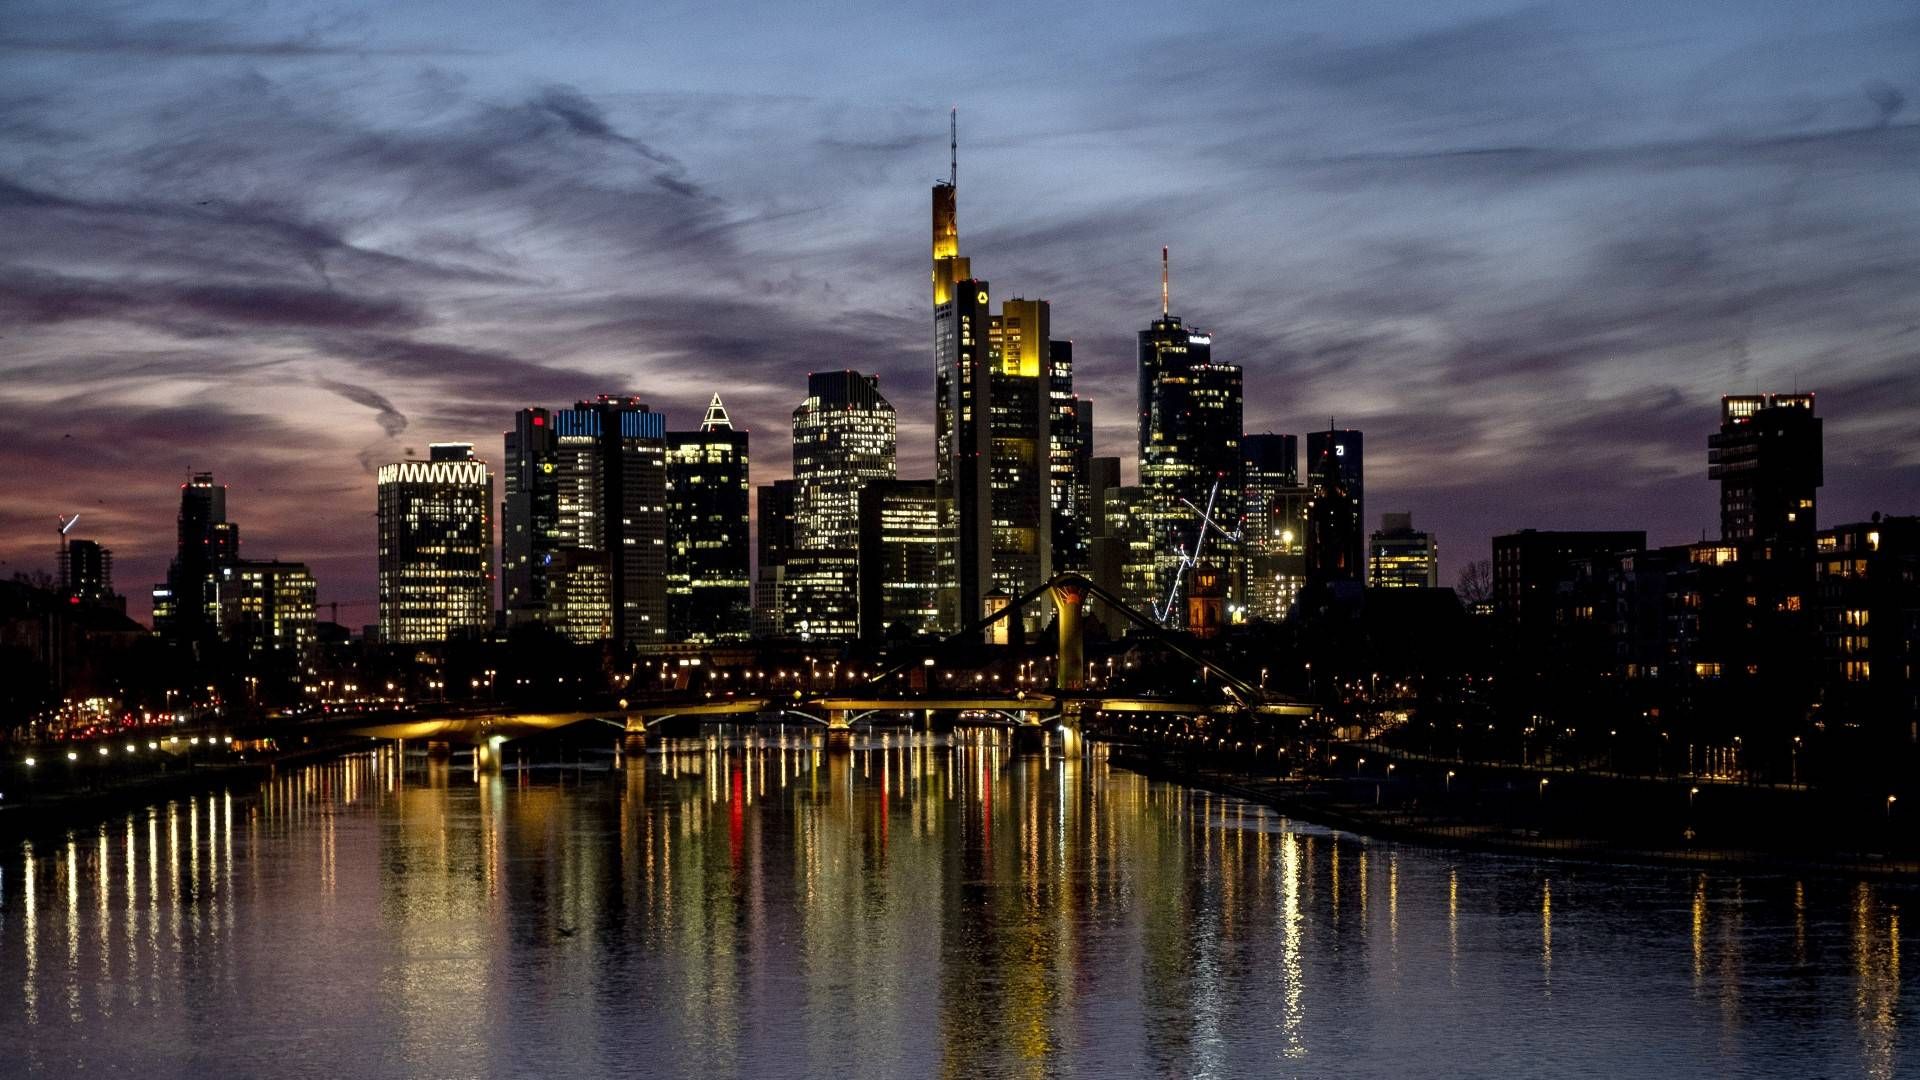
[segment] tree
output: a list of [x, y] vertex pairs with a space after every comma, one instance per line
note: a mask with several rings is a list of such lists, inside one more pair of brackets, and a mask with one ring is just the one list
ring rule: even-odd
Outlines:
[[1483, 559], [1469, 563], [1460, 570], [1455, 589], [1456, 595], [1469, 612], [1491, 603], [1493, 596], [1493, 586], [1491, 562]]

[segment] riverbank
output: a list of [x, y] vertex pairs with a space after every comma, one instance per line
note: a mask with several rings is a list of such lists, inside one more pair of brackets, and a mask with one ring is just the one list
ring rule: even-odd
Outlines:
[[[1368, 837], [1437, 848], [1616, 864], [1657, 865], [1839, 875], [1898, 880], [1920, 880], [1920, 862], [1855, 852], [1814, 853], [1743, 845], [1712, 844], [1669, 846], [1548, 831], [1462, 815], [1425, 812], [1417, 804], [1358, 801], [1351, 797], [1353, 783], [1341, 780], [1260, 776], [1200, 764], [1172, 755], [1156, 756], [1140, 747], [1115, 747], [1108, 760], [1113, 764], [1147, 776], [1232, 795], [1272, 807], [1293, 818]], [[1377, 800], [1380, 785], [1371, 785]]]
[[245, 760], [215, 764], [202, 762], [187, 768], [128, 776], [83, 788], [33, 792], [32, 797], [0, 803], [0, 841], [29, 838], [91, 825], [111, 816], [175, 799], [242, 788], [250, 791], [281, 768], [335, 758], [365, 747], [364, 740], [343, 740], [286, 751], [248, 756]]

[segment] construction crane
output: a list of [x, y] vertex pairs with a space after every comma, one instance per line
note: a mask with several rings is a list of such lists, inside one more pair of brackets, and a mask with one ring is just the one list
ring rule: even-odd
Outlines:
[[1183, 545], [1178, 551], [1179, 557], [1165, 603], [1152, 605], [1154, 618], [1163, 626], [1171, 626], [1186, 573], [1199, 565], [1209, 533], [1217, 533], [1224, 542], [1240, 543], [1242, 538], [1239, 529], [1227, 530], [1214, 519], [1213, 513], [1219, 491], [1220, 482], [1217, 477], [1211, 487], [1204, 509], [1183, 496], [1180, 501], [1198, 515], [1198, 526], [1190, 554]]

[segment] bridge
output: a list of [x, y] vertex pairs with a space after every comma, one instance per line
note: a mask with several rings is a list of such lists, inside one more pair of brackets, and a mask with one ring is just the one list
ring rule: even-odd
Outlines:
[[[649, 731], [669, 721], [736, 722], [782, 717], [823, 727], [830, 746], [846, 746], [853, 727], [882, 715], [917, 713], [929, 719], [941, 714], [1015, 727], [1017, 744], [1038, 747], [1055, 726], [1078, 733], [1085, 717], [1102, 714], [1310, 716], [1313, 706], [1270, 694], [1195, 655], [1174, 635], [1079, 574], [1068, 571], [939, 643], [936, 653], [975, 642], [999, 620], [1017, 617], [1024, 606], [1050, 595], [1057, 613], [1058, 645], [1055, 686], [1004, 693], [971, 692], [947, 693], [897, 689], [908, 663], [869, 676], [864, 687], [848, 690], [730, 695], [722, 699], [661, 697], [599, 710], [545, 712], [478, 710], [422, 716], [416, 714], [333, 716], [304, 727], [361, 736], [496, 748], [503, 742], [595, 721], [619, 729], [631, 741], [643, 741]], [[1081, 610], [1090, 596], [1114, 607], [1176, 655], [1211, 677], [1223, 700], [1203, 700], [1201, 696], [1147, 696], [1088, 689], [1086, 684]]]

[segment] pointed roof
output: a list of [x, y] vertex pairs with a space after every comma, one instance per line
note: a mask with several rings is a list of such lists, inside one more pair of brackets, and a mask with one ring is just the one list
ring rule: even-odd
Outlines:
[[707, 410], [700, 430], [708, 432], [719, 430], [733, 430], [733, 425], [717, 391], [712, 398]]

